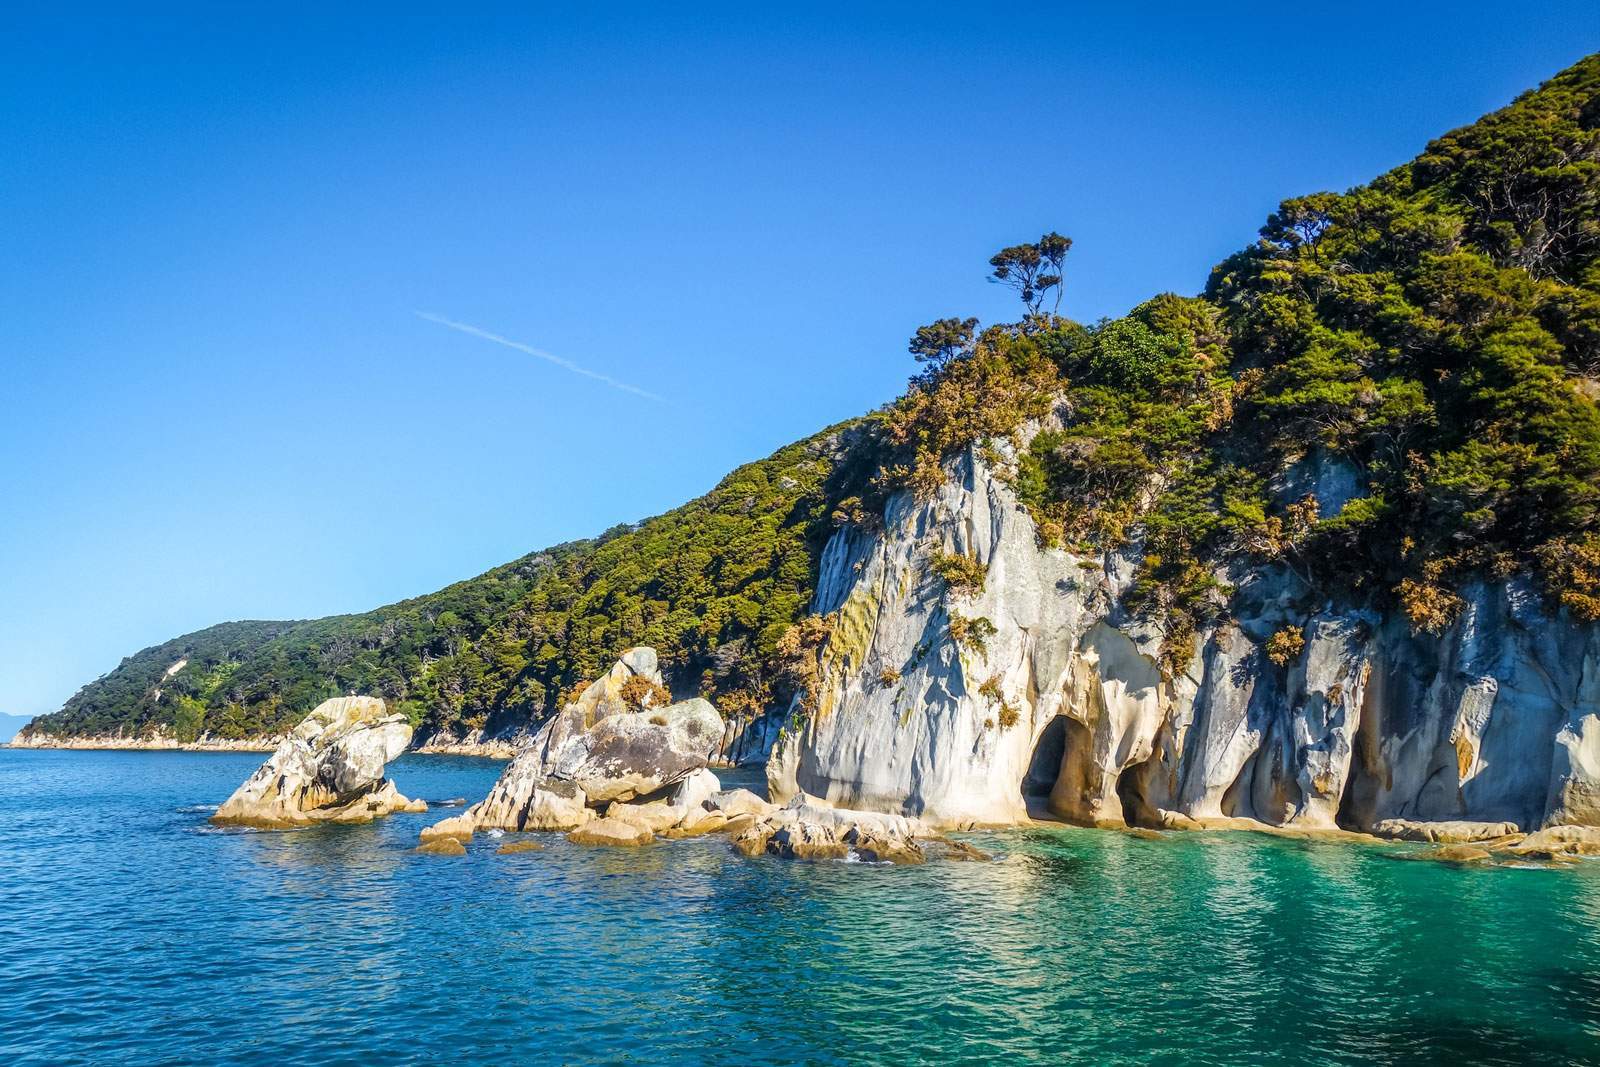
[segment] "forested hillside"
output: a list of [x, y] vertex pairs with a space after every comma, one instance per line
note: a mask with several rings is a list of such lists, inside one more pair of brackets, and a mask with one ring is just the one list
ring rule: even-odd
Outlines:
[[[931, 489], [953, 450], [979, 444], [1015, 483], [1047, 542], [1092, 554], [1139, 542], [1142, 571], [1125, 607], [1164, 621], [1169, 665], [1185, 661], [1196, 625], [1229, 612], [1228, 564], [1283, 565], [1327, 597], [1403, 610], [1417, 629], [1439, 630], [1455, 616], [1463, 582], [1528, 573], [1549, 593], [1551, 606], [1586, 621], [1600, 619], [1600, 219], [1600, 60], [1592, 56], [1497, 113], [1433, 141], [1417, 159], [1358, 189], [1289, 199], [1269, 216], [1256, 242], [1216, 267], [1200, 296], [1159, 295], [1120, 319], [1083, 326], [1044, 309], [1062, 290], [1070, 240], [1053, 233], [995, 255], [990, 277], [1016, 288], [1024, 306], [1020, 321], [979, 329], [975, 319], [949, 318], [918, 329], [910, 347], [924, 367], [901, 399], [847, 431], [831, 431], [737, 471], [707, 497], [645, 524], [534, 555], [432, 595], [365, 614], [302, 623], [228, 623], [143, 651], [79, 693], [38, 729], [73, 735], [169, 724], [183, 737], [206, 731], [229, 737], [280, 729], [335, 692], [371, 692], [396, 701], [429, 730], [501, 724], [545, 712], [628, 644], [650, 643], [664, 653], [676, 688], [713, 694], [726, 710], [746, 715], [787, 694], [784, 632], [804, 614], [822, 543], [840, 520], [871, 524], [889, 492]], [[1350, 486], [1337, 512], [1322, 514], [1309, 483], [1332, 472]], [[950, 581], [982, 580], [949, 560]], [[1016, 433], [1035, 419], [1048, 428], [1026, 439]], [[1021, 453], [994, 447], [1013, 436]]]
[[228, 739], [282, 731], [327, 697], [348, 692], [381, 695], [412, 717], [426, 734], [506, 727], [553, 709], [562, 694], [608, 667], [623, 649], [642, 643], [656, 646], [676, 687], [713, 695], [729, 712], [764, 705], [774, 697], [766, 668], [783, 633], [804, 611], [812, 588], [817, 545], [831, 530], [823, 505], [825, 485], [850, 430], [839, 426], [736, 470], [707, 495], [662, 516], [528, 556], [435, 593], [362, 614], [298, 622], [239, 622], [222, 624], [145, 649], [73, 696], [59, 712], [36, 721], [35, 730], [56, 734], [87, 735], [165, 728], [185, 740], [207, 733]]
[[[1089, 554], [1139, 541], [1143, 564], [1126, 607], [1164, 623], [1169, 666], [1187, 661], [1197, 623], [1227, 614], [1232, 590], [1219, 575], [1230, 562], [1285, 566], [1329, 598], [1403, 610], [1417, 629], [1439, 631], [1455, 617], [1463, 582], [1530, 572], [1558, 605], [1583, 622], [1600, 615], [1600, 234], [1600, 58], [1590, 57], [1505, 109], [1432, 142], [1419, 158], [1358, 189], [1286, 200], [1267, 220], [1256, 243], [1216, 267], [1201, 297], [1157, 296], [1121, 319], [1086, 327], [1041, 310], [1044, 298], [1060, 288], [1059, 234], [996, 255], [994, 278], [1015, 285], [1026, 307], [1023, 321], [976, 332], [974, 320], [948, 319], [921, 329], [912, 347], [930, 367], [882, 421], [879, 440], [887, 459], [870, 492], [937, 484], [939, 461], [954, 448], [1010, 435], [1027, 420], [1054, 413], [1060, 425], [1033, 436], [1009, 472], [1046, 540]], [[1310, 482], [1333, 475], [1349, 487], [1338, 513], [1321, 514]]]

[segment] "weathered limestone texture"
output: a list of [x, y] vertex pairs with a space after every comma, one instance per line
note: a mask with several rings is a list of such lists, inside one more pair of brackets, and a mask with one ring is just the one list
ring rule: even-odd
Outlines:
[[386, 764], [406, 750], [413, 728], [403, 715], [388, 714], [383, 700], [371, 697], [339, 697], [324, 702], [308, 715], [249, 779], [211, 817], [215, 824], [266, 827], [291, 827], [323, 822], [361, 822], [398, 811], [426, 811], [424, 802], [405, 799], [384, 776]]
[[[1177, 673], [1161, 669], [1162, 633], [1119, 607], [1137, 571], [1139, 548], [1088, 558], [1040, 546], [1030, 515], [975, 449], [951, 462], [947, 483], [928, 500], [901, 493], [887, 503], [881, 533], [845, 526], [825, 548], [813, 609], [833, 623], [820, 657], [821, 689], [810, 712], [797, 700], [767, 766], [771, 797], [780, 803], [805, 793], [832, 805], [904, 814], [942, 827], [1023, 822], [1029, 803], [1076, 822], [1168, 826], [1231, 818], [1309, 829], [1382, 830], [1387, 823], [1487, 823], [1528, 830], [1557, 823], [1600, 826], [1600, 629], [1551, 612], [1523, 580], [1472, 587], [1460, 617], [1441, 635], [1414, 634], [1403, 617], [1344, 607], [1319, 598], [1281, 566], [1218, 574], [1236, 589], [1227, 621], [1198, 633], [1191, 659]], [[933, 563], [949, 553], [970, 557], [986, 575], [982, 589], [957, 593], [938, 576]], [[1299, 471], [1296, 491], [1328, 492], [1334, 513], [1352, 493], [1349, 477]], [[1264, 654], [1269, 638], [1286, 628], [1304, 641], [1292, 661], [1278, 665]]]

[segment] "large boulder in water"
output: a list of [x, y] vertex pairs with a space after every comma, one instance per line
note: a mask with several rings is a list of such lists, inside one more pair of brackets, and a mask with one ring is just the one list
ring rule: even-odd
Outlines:
[[593, 809], [659, 793], [705, 768], [723, 733], [723, 721], [709, 702], [698, 698], [660, 707], [668, 698], [654, 649], [640, 647], [628, 650], [606, 675], [592, 683], [543, 726], [505, 770], [487, 797], [469, 811], [478, 828], [573, 830], [597, 817]]
[[618, 713], [602, 719], [563, 751], [552, 776], [571, 781], [584, 790], [591, 803], [626, 800], [655, 793], [708, 766], [710, 753], [720, 741], [724, 721], [708, 701], [696, 697], [658, 710]]
[[747, 856], [771, 855], [791, 859], [845, 859], [854, 857], [871, 862], [890, 862], [900, 864], [922, 864], [927, 856], [916, 838], [930, 836], [930, 829], [917, 819], [901, 815], [833, 808], [801, 792], [788, 803], [759, 817], [733, 840], [735, 849]]
[[597, 816], [587, 806], [587, 799], [582, 790], [571, 782], [548, 779], [540, 773], [539, 760], [526, 751], [511, 762], [486, 798], [460, 818], [471, 819], [478, 829], [496, 828], [519, 831], [576, 829]]
[[371, 697], [339, 697], [324, 702], [306, 717], [246, 782], [242, 784], [214, 814], [211, 821], [218, 824], [289, 828], [323, 822], [360, 822], [398, 811], [424, 811], [427, 805], [404, 798], [384, 775], [387, 763], [401, 754], [409, 743], [414, 729], [404, 715], [388, 714], [383, 700]]

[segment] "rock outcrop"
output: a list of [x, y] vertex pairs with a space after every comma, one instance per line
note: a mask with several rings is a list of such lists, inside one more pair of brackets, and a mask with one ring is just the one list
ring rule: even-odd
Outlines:
[[426, 804], [403, 797], [384, 775], [386, 764], [404, 752], [413, 731], [404, 715], [388, 714], [383, 700], [370, 697], [341, 697], [326, 701], [309, 714], [277, 748], [269, 759], [218, 808], [211, 821], [218, 824], [263, 827], [292, 827], [324, 822], [362, 822], [398, 811], [426, 811]]
[[[1576, 624], [1548, 606], [1520, 579], [1468, 589], [1461, 616], [1441, 635], [1413, 633], [1405, 618], [1323, 601], [1281, 566], [1220, 573], [1236, 590], [1228, 620], [1199, 632], [1187, 664], [1163, 670], [1161, 630], [1128, 615], [1120, 605], [1139, 568], [1138, 547], [1094, 558], [1040, 547], [1033, 520], [975, 448], [949, 464], [947, 484], [926, 500], [902, 492], [887, 502], [881, 530], [844, 526], [825, 548], [813, 608], [832, 624], [819, 656], [820, 688], [810, 709], [797, 700], [768, 765], [770, 792], [780, 802], [807, 792], [837, 806], [903, 813], [942, 827], [1022, 822], [1031, 804], [1074, 822], [1159, 826], [1237, 818], [1278, 826], [1377, 830], [1388, 821], [1510, 824], [1524, 830], [1555, 824], [1600, 824], [1600, 626]], [[954, 591], [938, 576], [934, 563], [951, 553], [966, 556], [985, 574], [982, 589]], [[1300, 488], [1330, 495], [1322, 514], [1332, 516], [1351, 494], [1350, 478], [1302, 471]], [[1284, 629], [1300, 636], [1300, 650], [1284, 665], [1266, 656], [1267, 642]]]
[[1430, 831], [1438, 831], [1440, 826], [1455, 825], [1459, 830], [1438, 832], [1438, 836], [1418, 836], [1415, 832], [1405, 835], [1405, 840], [1425, 840], [1435, 843], [1436, 847], [1422, 851], [1393, 855], [1394, 859], [1441, 862], [1456, 865], [1524, 866], [1533, 865], [1556, 866], [1569, 865], [1587, 857], [1600, 856], [1600, 827], [1571, 825], [1553, 825], [1528, 834], [1516, 832], [1490, 837], [1461, 836], [1461, 829], [1485, 824], [1437, 824]]
[[576, 844], [611, 846], [637, 846], [647, 844], [655, 837], [650, 829], [622, 819], [606, 817], [598, 819], [568, 833], [567, 839]]
[[734, 839], [734, 847], [746, 856], [771, 855], [789, 859], [817, 860], [854, 858], [869, 862], [921, 864], [927, 858], [916, 838], [934, 835], [919, 821], [905, 816], [852, 810], [835, 809], [801, 793], [781, 808], [774, 808]]
[[[576, 831], [603, 817], [611, 821], [628, 821], [653, 833], [679, 827], [692, 814], [698, 819], [704, 798], [721, 787], [705, 768], [723, 741], [726, 725], [711, 703], [697, 698], [671, 704], [661, 699], [665, 689], [653, 648], [631, 648], [606, 675], [587, 686], [579, 696], [543, 725], [507, 767], [487, 797], [458, 818], [479, 829]], [[615, 828], [607, 825], [588, 837], [616, 838]]]

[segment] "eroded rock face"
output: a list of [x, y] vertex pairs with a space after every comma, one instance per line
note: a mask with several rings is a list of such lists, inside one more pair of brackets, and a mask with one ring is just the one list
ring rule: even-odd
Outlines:
[[[487, 797], [466, 813], [478, 828], [496, 827], [509, 830], [575, 830], [600, 817], [599, 810], [644, 798], [671, 804], [660, 794], [705, 772], [709, 759], [723, 742], [724, 722], [710, 703], [699, 698], [636, 711], [623, 692], [635, 677], [655, 688], [663, 685], [655, 651], [646, 647], [629, 650], [607, 674], [588, 686], [578, 698], [545, 723], [507, 767]], [[682, 823], [682, 813], [661, 829]], [[624, 813], [645, 821], [651, 814]], [[656, 813], [651, 822], [665, 818]]]
[[[887, 502], [881, 534], [846, 526], [825, 547], [813, 609], [834, 622], [820, 661], [821, 690], [810, 713], [796, 702], [768, 765], [770, 794], [778, 802], [807, 792], [837, 806], [907, 814], [941, 827], [1023, 821], [1031, 801], [1075, 822], [1149, 825], [1239, 819], [1310, 829], [1374, 829], [1386, 821], [1507, 823], [1524, 830], [1555, 823], [1600, 824], [1600, 629], [1551, 614], [1527, 584], [1516, 580], [1465, 590], [1466, 610], [1443, 635], [1413, 634], [1405, 619], [1321, 602], [1284, 568], [1219, 573], [1236, 590], [1229, 621], [1196, 634], [1193, 657], [1178, 671], [1162, 670], [1162, 632], [1127, 615], [1119, 606], [1137, 571], [1138, 548], [1091, 558], [1039, 546], [1033, 521], [974, 450], [950, 463], [948, 482], [928, 500], [901, 493]], [[948, 589], [932, 567], [940, 554], [962, 554], [980, 564], [984, 588], [966, 594]], [[1297, 488], [1330, 495], [1322, 514], [1331, 516], [1350, 496], [1349, 478], [1297, 473]], [[1264, 654], [1270, 637], [1287, 628], [1303, 638], [1299, 654], [1282, 666]], [[994, 631], [981, 641], [952, 637], [952, 620], [986, 620]]]
[[384, 774], [386, 764], [406, 750], [413, 729], [403, 715], [388, 714], [383, 700], [370, 697], [341, 697], [324, 702], [306, 717], [262, 765], [211, 817], [214, 824], [268, 827], [290, 827], [330, 821], [360, 822], [397, 811], [424, 811], [427, 805], [401, 796]]
[[585, 734], [573, 740], [556, 763], [552, 777], [575, 782], [593, 802], [627, 800], [654, 793], [707, 766], [709, 753], [720, 740], [724, 722], [707, 700], [695, 698], [657, 710], [613, 714], [599, 721]]

